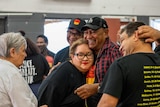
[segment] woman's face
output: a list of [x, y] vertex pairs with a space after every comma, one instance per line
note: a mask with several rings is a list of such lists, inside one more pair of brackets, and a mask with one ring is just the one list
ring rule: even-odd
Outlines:
[[88, 71], [91, 67], [93, 64], [94, 60], [94, 56], [91, 50], [87, 44], [82, 44], [78, 46], [77, 47], [75, 53], [71, 55], [71, 59], [74, 66], [75, 64], [75, 66], [79, 71], [84, 73]]
[[25, 49], [25, 47], [23, 44], [17, 52], [13, 47], [10, 51], [11, 53], [10, 52], [11, 56], [11, 62], [17, 67], [21, 66], [23, 63], [24, 58], [27, 56]]

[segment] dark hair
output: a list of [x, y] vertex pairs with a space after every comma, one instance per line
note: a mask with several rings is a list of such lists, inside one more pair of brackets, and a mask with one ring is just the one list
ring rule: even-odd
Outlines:
[[39, 38], [40, 37], [44, 39], [44, 42], [48, 44], [48, 39], [45, 35], [41, 34], [42, 35], [38, 35], [37, 38]]
[[26, 50], [27, 56], [30, 56], [40, 54], [40, 50], [39, 49], [36, 45], [31, 39], [27, 38], [26, 39], [27, 45], [27, 49]]
[[[125, 33], [129, 36], [127, 37], [131, 37], [133, 33], [137, 30], [138, 30], [138, 27], [145, 25], [143, 22], [132, 22], [128, 23], [124, 28], [123, 27], [120, 33], [121, 35], [123, 32], [127, 32]], [[139, 40], [141, 40], [141, 41], [145, 42], [145, 38], [143, 38]], [[152, 47], [152, 43], [148, 43], [151, 45]]]
[[26, 33], [22, 30], [21, 30], [17, 32], [19, 32], [23, 35], [21, 36], [25, 36]]
[[126, 33], [128, 36], [129, 38], [137, 29], [138, 31], [138, 27], [145, 25], [143, 22], [132, 22], [128, 23], [124, 28], [123, 27], [120, 33], [121, 35], [123, 32], [127, 32]]

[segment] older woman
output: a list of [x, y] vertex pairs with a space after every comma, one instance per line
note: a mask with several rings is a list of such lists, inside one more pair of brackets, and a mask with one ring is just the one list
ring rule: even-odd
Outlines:
[[0, 36], [0, 107], [37, 107], [38, 103], [36, 98], [32, 92], [28, 85], [20, 73], [18, 68], [23, 64], [23, 61], [26, 56], [26, 54], [25, 50], [27, 46], [25, 38], [19, 33], [6, 33]]
[[[70, 52], [69, 52], [71, 60], [64, 62], [55, 69], [54, 70], [42, 83], [39, 90], [39, 94], [38, 98], [39, 102], [39, 106], [46, 107], [83, 107], [84, 105], [84, 100], [74, 93], [74, 90], [83, 84], [87, 83], [86, 82], [86, 72], [90, 69], [93, 64], [94, 60], [94, 56], [91, 49], [89, 48], [86, 40], [82, 39], [79, 39], [75, 42], [74, 42], [70, 48]], [[44, 105], [46, 106], [41, 106]]]

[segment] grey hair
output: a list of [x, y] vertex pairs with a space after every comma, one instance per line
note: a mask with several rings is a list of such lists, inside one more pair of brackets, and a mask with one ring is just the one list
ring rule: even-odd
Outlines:
[[0, 53], [0, 57], [9, 57], [10, 55], [10, 49], [12, 48], [16, 48], [14, 49], [18, 52], [21, 46], [24, 45], [26, 50], [27, 46], [27, 44], [25, 38], [19, 33], [9, 32], [11, 33], [5, 33], [1, 35], [0, 36], [0, 51], [1, 49]]
[[6, 56], [7, 49], [7, 45], [4, 39], [0, 36], [0, 57], [2, 57]]

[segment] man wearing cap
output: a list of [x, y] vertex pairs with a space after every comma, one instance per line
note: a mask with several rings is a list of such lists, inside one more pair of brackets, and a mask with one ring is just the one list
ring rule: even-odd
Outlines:
[[58, 64], [58, 62], [63, 62], [67, 60], [68, 58], [69, 60], [69, 46], [73, 44], [72, 43], [78, 39], [83, 37], [81, 30], [81, 29], [85, 24], [86, 22], [83, 20], [79, 18], [74, 18], [73, 20], [72, 18], [68, 27], [67, 34], [67, 40], [69, 44], [70, 45], [64, 48], [58, 52], [57, 53], [54, 58], [54, 65]]
[[[83, 85], [75, 90], [75, 93], [81, 97], [83, 99], [85, 99], [89, 97], [88, 102], [88, 106], [91, 107], [97, 107], [97, 104], [101, 96], [98, 92], [99, 87], [109, 67], [114, 60], [122, 56], [122, 54], [119, 50], [119, 46], [115, 44], [109, 39], [108, 32], [108, 26], [105, 20], [101, 18], [97, 17], [92, 17], [94, 18], [90, 18], [86, 24], [82, 27], [82, 31], [84, 32], [84, 38], [88, 40], [88, 44], [90, 48], [94, 50], [94, 51], [97, 56], [95, 64], [95, 79], [94, 84], [87, 84]], [[93, 97], [90, 97], [91, 95]], [[96, 94], [97, 93], [99, 94]]]

